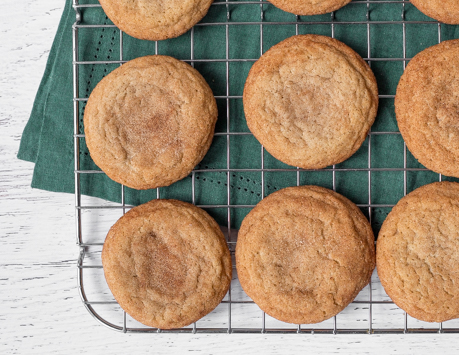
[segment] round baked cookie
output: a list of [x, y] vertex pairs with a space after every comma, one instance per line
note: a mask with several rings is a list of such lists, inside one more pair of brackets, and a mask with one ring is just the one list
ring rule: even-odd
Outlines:
[[341, 195], [325, 188], [314, 186], [288, 187], [277, 191], [261, 201], [243, 220], [238, 236], [236, 251], [236, 261], [238, 277], [244, 290], [261, 309], [271, 316], [285, 322], [298, 324], [317, 323], [336, 315], [346, 307], [369, 281], [375, 266], [374, 236], [369, 223], [357, 206]]
[[89, 97], [84, 114], [84, 126], [86, 141], [92, 159], [111, 179], [134, 189], [148, 189], [169, 185], [187, 176], [202, 159], [210, 147], [218, 114], [216, 101], [210, 88], [202, 76], [188, 64], [167, 56], [148, 56], [132, 60], [112, 72], [100, 81]]
[[317, 169], [342, 162], [355, 153], [364, 141], [377, 113], [378, 101], [378, 92], [375, 78], [371, 70], [361, 57], [345, 44], [329, 37], [316, 35], [298, 35], [289, 38], [272, 47], [251, 67], [245, 86], [243, 96], [244, 109], [249, 129], [270, 154], [279, 160], [287, 164], [307, 169]]
[[99, 0], [105, 13], [117, 27], [131, 36], [139, 39], [152, 40], [162, 40], [177, 37], [188, 31], [206, 15], [213, 0], [134, 0]]
[[395, 111], [399, 129], [410, 151], [418, 161], [430, 170], [450, 176], [459, 177], [459, 40], [450, 40], [428, 48], [416, 55], [409, 63], [398, 85], [395, 100]]
[[269, 0], [272, 4], [281, 9], [288, 12], [298, 15], [312, 15], [323, 14], [331, 12], [337, 10], [352, 1], [350, 0]]
[[449, 24], [459, 24], [459, 0], [411, 0], [411, 3], [415, 6], [422, 12], [426, 15], [439, 21]]
[[102, 253], [102, 259], [105, 276], [108, 285], [119, 305], [136, 320], [148, 326], [165, 329], [184, 327], [198, 320], [213, 310], [221, 301], [228, 290], [232, 275], [231, 257], [223, 235], [217, 223], [205, 211], [190, 204], [175, 200], [154, 200], [130, 210], [113, 225], [106, 238]]
[[401, 199], [389, 214], [383, 224], [377, 240], [377, 271], [382, 284], [386, 292], [394, 302], [411, 316], [420, 320], [430, 322], [441, 322], [459, 317], [459, 184], [451, 182], [442, 182], [426, 185], [417, 189]]

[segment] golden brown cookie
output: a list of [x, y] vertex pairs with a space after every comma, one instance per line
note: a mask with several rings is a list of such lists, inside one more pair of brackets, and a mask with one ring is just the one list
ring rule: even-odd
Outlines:
[[91, 94], [85, 108], [84, 121], [86, 142], [93, 161], [112, 179], [133, 189], [146, 189], [169, 185], [187, 176], [202, 159], [210, 147], [218, 114], [216, 101], [210, 88], [200, 73], [186, 63], [167, 56], [148, 56], [132, 60], [107, 75], [96, 87]]
[[459, 0], [411, 0], [411, 3], [415, 6], [422, 12], [426, 15], [439, 21], [449, 24], [459, 24]]
[[426, 167], [436, 172], [451, 176], [459, 177], [459, 40], [450, 40], [426, 49], [415, 56], [409, 63], [398, 85], [395, 100], [395, 110], [399, 129], [411, 153]]
[[177, 328], [189, 325], [212, 311], [221, 301], [227, 292], [230, 284], [232, 274], [231, 257], [223, 235], [218, 225], [205, 211], [190, 204], [175, 200], [154, 200], [130, 210], [113, 225], [106, 238], [102, 254], [102, 260], [106, 281], [115, 298], [122, 308], [135, 319], [148, 326], [165, 329]]
[[177, 37], [188, 31], [206, 15], [213, 0], [170, 0], [166, 1], [162, 0], [99, 0], [106, 14], [117, 27], [128, 34], [139, 39], [152, 40], [162, 40]]
[[272, 4], [281, 9], [288, 12], [298, 15], [312, 15], [323, 14], [331, 12], [337, 10], [352, 1], [350, 0], [269, 0]]
[[307, 169], [317, 169], [342, 162], [355, 153], [364, 141], [377, 113], [378, 101], [378, 92], [375, 78], [370, 68], [357, 53], [340, 41], [325, 36], [313, 35], [297, 35], [289, 38], [272, 47], [251, 67], [245, 86], [243, 96], [244, 109], [249, 129], [270, 154], [284, 163]]
[[299, 324], [321, 322], [339, 313], [354, 299], [362, 288], [369, 283], [375, 264], [374, 237], [369, 223], [358, 207], [342, 195], [318, 186], [299, 186], [286, 188], [272, 194], [260, 202], [243, 220], [238, 236], [236, 251], [237, 274], [242, 287], [260, 308], [273, 317], [286, 322]]
[[427, 322], [440, 322], [459, 317], [459, 184], [451, 182], [443, 182], [426, 185], [417, 189], [401, 199], [389, 214], [382, 226], [377, 242], [377, 271], [382, 284], [386, 292], [396, 304], [411, 316]]

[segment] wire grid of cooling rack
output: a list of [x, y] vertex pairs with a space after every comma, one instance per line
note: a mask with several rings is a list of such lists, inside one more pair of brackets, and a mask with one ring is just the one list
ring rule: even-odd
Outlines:
[[[382, 289], [380, 283], [375, 286], [376, 274], [373, 275], [372, 281], [365, 289], [364, 299], [358, 297], [349, 307], [362, 307], [366, 313], [358, 327], [341, 326], [340, 315], [333, 317], [326, 326], [310, 325], [300, 325], [270, 326], [267, 322], [268, 315], [258, 309], [260, 316], [258, 326], [236, 327], [232, 321], [236, 305], [254, 305], [251, 300], [239, 301], [232, 299], [232, 285], [222, 304], [226, 307], [227, 317], [226, 326], [202, 327], [195, 323], [187, 328], [172, 330], [164, 330], [146, 327], [139, 324], [130, 327], [127, 321], [128, 316], [123, 310], [121, 323], [115, 323], [105, 319], [94, 308], [101, 304], [117, 304], [113, 301], [91, 301], [86, 294], [87, 271], [91, 269], [101, 269], [102, 265], [86, 265], [85, 260], [91, 247], [100, 246], [104, 243], [87, 243], [83, 242], [82, 221], [82, 210], [120, 208], [124, 212], [130, 208], [125, 202], [125, 187], [121, 187], [121, 204], [117, 206], [83, 206], [81, 200], [81, 174], [101, 173], [97, 171], [80, 171], [80, 139], [85, 139], [79, 127], [79, 104], [87, 100], [79, 95], [79, 66], [87, 64], [123, 64], [123, 32], [120, 30], [119, 53], [119, 60], [99, 61], [80, 61], [78, 33], [82, 27], [116, 27], [112, 25], [101, 24], [89, 25], [81, 24], [81, 9], [101, 6], [97, 4], [80, 4], [78, 0], [73, 0], [73, 7], [76, 13], [76, 20], [73, 26], [74, 133], [75, 186], [76, 220], [77, 243], [80, 247], [80, 256], [78, 262], [78, 284], [84, 305], [95, 318], [112, 329], [124, 332], [163, 332], [192, 333], [200, 332], [211, 333], [325, 333], [329, 334], [352, 333], [380, 334], [387, 333], [459, 333], [459, 326], [445, 326], [441, 323], [410, 327], [409, 322], [410, 317], [401, 311], [400, 323], [392, 326], [375, 326], [374, 306], [381, 305], [397, 308], [390, 300], [375, 300], [373, 296], [377, 288]], [[251, 134], [246, 132], [230, 132], [230, 100], [243, 98], [230, 94], [229, 62], [253, 62], [259, 58], [247, 59], [230, 59], [229, 54], [229, 25], [246, 25], [259, 26], [260, 34], [260, 55], [264, 53], [263, 42], [263, 27], [269, 25], [294, 25], [298, 35], [300, 26], [309, 25], [330, 25], [331, 36], [335, 38], [335, 13], [331, 13], [328, 21], [312, 22], [301, 21], [298, 15], [295, 22], [264, 22], [264, 6], [269, 5], [268, 1], [234, 1], [223, 0], [212, 3], [226, 12], [226, 23], [207, 23], [203, 21], [195, 26], [224, 26], [226, 31], [226, 59], [194, 59], [194, 29], [191, 30], [191, 47], [190, 60], [184, 60], [192, 65], [198, 62], [224, 62], [226, 66], [226, 95], [215, 97], [226, 101], [226, 131], [214, 134], [226, 137], [226, 152], [227, 164], [226, 169], [212, 169], [226, 174], [227, 204], [209, 205], [197, 205], [203, 208], [227, 208], [227, 235], [229, 248], [234, 255], [235, 244], [230, 216], [233, 208], [252, 208], [254, 205], [231, 205], [230, 175], [235, 171], [259, 172], [261, 176], [261, 197], [265, 196], [265, 172], [282, 171], [286, 169], [265, 169], [265, 149], [261, 147], [261, 165], [259, 169], [230, 169], [230, 141], [233, 136]], [[353, 24], [366, 25], [367, 55], [365, 59], [371, 67], [372, 62], [381, 61], [397, 61], [403, 63], [404, 70], [408, 61], [406, 47], [406, 24], [437, 24], [438, 42], [442, 41], [442, 26], [439, 22], [425, 21], [408, 21], [405, 17], [405, 6], [410, 1], [376, 0], [354, 0], [348, 6], [361, 3], [367, 6], [366, 21], [342, 22], [338, 24]], [[333, 189], [336, 190], [336, 173], [340, 171], [358, 171], [367, 172], [368, 182], [368, 203], [357, 205], [362, 209], [366, 209], [371, 223], [373, 208], [392, 208], [394, 204], [372, 204], [372, 174], [376, 171], [396, 171], [403, 172], [403, 194], [407, 195], [407, 171], [428, 171], [424, 168], [407, 168], [407, 146], [403, 143], [403, 168], [372, 168], [372, 137], [379, 135], [399, 134], [399, 132], [368, 132], [368, 168], [350, 169], [332, 167], [326, 169], [332, 173]], [[370, 26], [375, 24], [394, 24], [402, 26], [403, 56], [398, 58], [371, 58], [371, 35]], [[402, 6], [399, 21], [371, 21], [370, 16], [370, 5], [375, 3], [386, 4], [397, 4]], [[230, 5], [242, 6], [250, 5], [260, 5], [260, 22], [230, 22]], [[191, 174], [192, 201], [195, 205], [195, 182], [196, 174], [205, 170], [195, 169]], [[296, 186], [300, 185], [300, 173], [311, 171], [296, 168]], [[380, 98], [393, 99], [395, 95], [380, 95]], [[158, 53], [158, 42], [155, 42], [155, 54]], [[157, 189], [157, 198], [161, 197], [160, 189]], [[437, 178], [442, 181], [442, 175]]]

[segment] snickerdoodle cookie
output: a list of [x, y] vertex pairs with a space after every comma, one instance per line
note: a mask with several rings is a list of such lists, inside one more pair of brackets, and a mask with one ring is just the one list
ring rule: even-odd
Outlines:
[[451, 182], [442, 182], [426, 185], [417, 189], [401, 199], [389, 214], [382, 227], [378, 237], [377, 246], [377, 268], [379, 277], [386, 292], [397, 305], [413, 317], [428, 322], [440, 322], [459, 317], [459, 184]]
[[411, 0], [411, 3], [417, 7], [424, 14], [437, 20], [449, 24], [459, 24], [459, 0]]
[[106, 14], [119, 29], [136, 38], [148, 40], [162, 40], [177, 37], [188, 31], [206, 15], [213, 0], [170, 0], [166, 1], [162, 0], [99, 0]]
[[395, 110], [399, 129], [411, 153], [426, 167], [436, 172], [451, 176], [459, 177], [459, 40], [450, 40], [428, 48], [416, 55], [409, 63], [398, 85], [395, 100]]
[[281, 9], [287, 12], [293, 13], [297, 15], [312, 15], [323, 14], [331, 12], [337, 10], [342, 7], [349, 3], [352, 0], [269, 0], [272, 4]]
[[210, 312], [219, 304], [227, 292], [231, 281], [232, 270], [230, 253], [218, 224], [203, 210], [188, 203], [172, 200], [154, 200], [148, 203], [135, 207], [118, 220], [110, 230], [105, 241], [102, 254], [102, 260], [106, 281], [115, 298], [123, 309], [135, 319], [148, 326], [166, 329], [183, 327], [196, 321]]
[[370, 280], [375, 264], [374, 236], [369, 223], [357, 206], [340, 194], [318, 186], [299, 186], [286, 188], [272, 194], [260, 202], [243, 220], [238, 236], [236, 251], [237, 272], [242, 288], [266, 313], [280, 320], [291, 323], [317, 323], [332, 317], [344, 309]]
[[169, 185], [187, 176], [202, 159], [210, 147], [218, 114], [216, 101], [210, 88], [202, 76], [188, 64], [167, 56], [148, 56], [132, 60], [110, 73], [98, 84], [89, 97], [84, 116], [86, 142], [91, 156], [95, 163], [112, 179], [134, 189], [146, 189]]
[[340, 41], [325, 36], [313, 35], [298, 35], [289, 38], [272, 47], [251, 67], [245, 86], [243, 96], [244, 109], [249, 129], [270, 154], [284, 163], [307, 169], [318, 169], [344, 161], [357, 151], [365, 139], [377, 113], [378, 101], [378, 91], [375, 78], [370, 68], [357, 53]]

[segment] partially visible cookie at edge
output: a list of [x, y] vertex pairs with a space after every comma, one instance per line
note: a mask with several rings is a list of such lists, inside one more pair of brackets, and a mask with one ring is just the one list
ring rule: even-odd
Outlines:
[[151, 0], [147, 1], [141, 0], [99, 0], [106, 14], [118, 28], [135, 38], [147, 40], [161, 40], [178, 37], [189, 30], [207, 14], [209, 8], [214, 0], [168, 0], [167, 4], [162, 0]]
[[459, 39], [443, 42], [428, 48], [417, 54], [408, 64], [398, 84], [395, 99], [395, 107], [396, 117], [399, 129], [410, 151], [418, 161], [430, 170], [450, 176], [459, 177]]
[[341, 312], [357, 295], [364, 286], [368, 284], [375, 266], [374, 236], [370, 224], [357, 206], [340, 194], [318, 186], [301, 186], [282, 189], [263, 199], [243, 220], [238, 236], [236, 248], [236, 262], [238, 277], [243, 289], [258, 306], [269, 315], [281, 321], [298, 324], [317, 323], [325, 320]]
[[453, 24], [451, 25], [459, 24], [459, 1], [455, 0], [411, 0], [411, 3], [415, 6], [422, 12], [426, 15], [434, 19], [447, 24]]
[[231, 256], [223, 235], [217, 223], [203, 210], [191, 204], [175, 200], [154, 200], [130, 210], [113, 225], [106, 238], [102, 253], [102, 260], [106, 281], [116, 300], [125, 311], [135, 319], [148, 326], [165, 329], [184, 327], [198, 320], [213, 310], [221, 301], [229, 289], [232, 273]]
[[281, 9], [288, 12], [298, 15], [315, 15], [328, 13], [337, 10], [352, 1], [350, 0], [287, 0], [269, 0], [272, 4]]
[[85, 139], [92, 159], [111, 179], [134, 189], [149, 189], [169, 185], [187, 176], [206, 154], [211, 144], [218, 115], [216, 101], [209, 86], [199, 72], [188, 64], [168, 56], [147, 56], [132, 60], [112, 72], [99, 82], [91, 94], [85, 108], [84, 121]]
[[459, 184], [451, 182], [437, 182], [418, 188], [399, 201], [389, 214], [383, 224], [377, 240], [377, 271], [382, 284], [386, 292], [395, 303], [413, 317], [426, 322], [441, 322], [459, 317]]
[[376, 117], [379, 99], [376, 81], [373, 73], [366, 62], [353, 50], [342, 42], [325, 36], [313, 35], [298, 35], [289, 38], [272, 47], [255, 62], [250, 71], [244, 88], [243, 97], [244, 110], [249, 129], [270, 154], [286, 164], [307, 169], [318, 169], [342, 162], [355, 153], [364, 141]]

